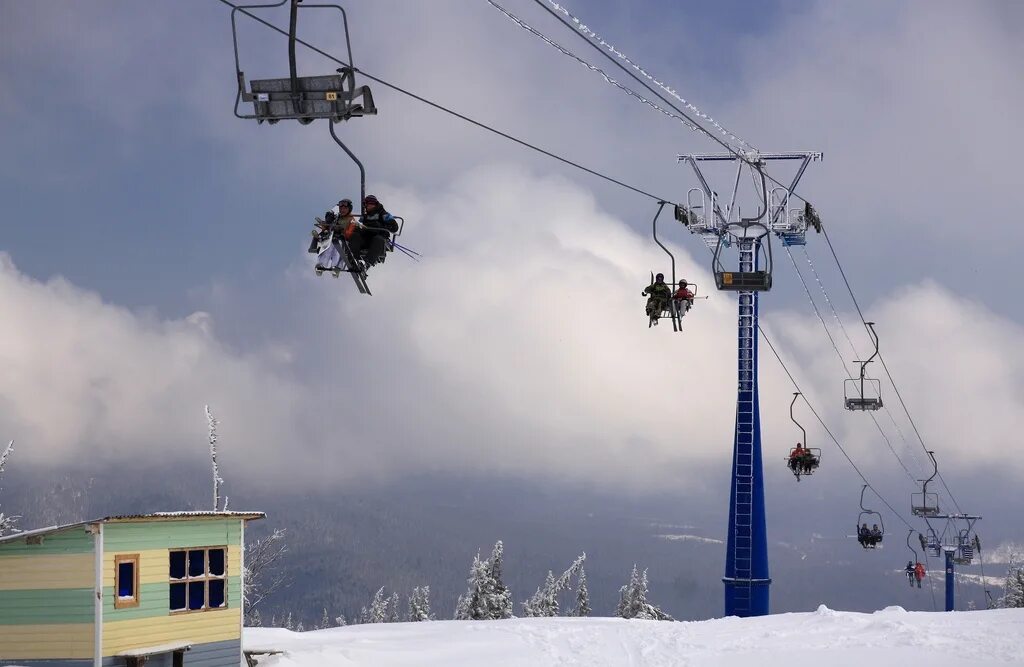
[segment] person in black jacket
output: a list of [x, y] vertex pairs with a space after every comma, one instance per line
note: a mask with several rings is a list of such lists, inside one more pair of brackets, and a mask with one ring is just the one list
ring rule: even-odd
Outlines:
[[360, 221], [361, 225], [352, 235], [348, 241], [350, 249], [357, 258], [362, 257], [371, 266], [383, 260], [385, 255], [386, 246], [391, 234], [397, 232], [399, 228], [398, 223], [391, 214], [387, 212], [374, 195], [367, 195], [363, 202], [363, 213]]

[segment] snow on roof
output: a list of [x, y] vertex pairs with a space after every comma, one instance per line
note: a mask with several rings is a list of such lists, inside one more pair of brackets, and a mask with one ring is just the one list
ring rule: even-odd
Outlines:
[[40, 535], [44, 535], [79, 527], [96, 524], [141, 521], [197, 519], [234, 518], [244, 520], [252, 520], [265, 518], [265, 513], [256, 511], [180, 511], [178, 512], [159, 512], [144, 514], [133, 514], [109, 516], [98, 519], [23, 531], [0, 537], [0, 544]]

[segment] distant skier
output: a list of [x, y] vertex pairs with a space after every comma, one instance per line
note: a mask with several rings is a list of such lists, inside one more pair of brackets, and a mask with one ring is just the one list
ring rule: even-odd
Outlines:
[[658, 273], [655, 277], [655, 281], [642, 291], [642, 296], [649, 296], [646, 306], [646, 312], [649, 318], [651, 325], [657, 325], [662, 312], [666, 309], [668, 302], [672, 295], [671, 289], [664, 281], [664, 274]]
[[863, 523], [858, 530], [858, 540], [862, 546], [866, 547], [869, 546], [870, 540], [870, 529], [868, 528], [866, 523]]
[[921, 588], [921, 583], [925, 576], [925, 566], [920, 563], [913, 567], [913, 578], [918, 580], [918, 588]]
[[799, 478], [803, 457], [806, 450], [802, 446], [802, 444], [798, 442], [789, 457], [789, 466], [798, 477]]
[[883, 534], [881, 530], [877, 524], [873, 524], [870, 534], [871, 545], [874, 546], [881, 542], [883, 538]]
[[907, 565], [905, 569], [905, 573], [907, 577], [909, 586], [913, 588], [916, 575], [916, 567], [914, 561], [908, 561]]

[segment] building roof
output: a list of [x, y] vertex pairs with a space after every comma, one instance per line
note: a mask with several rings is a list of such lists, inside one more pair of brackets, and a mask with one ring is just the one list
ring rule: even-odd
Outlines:
[[177, 512], [159, 512], [144, 514], [114, 515], [87, 521], [82, 521], [19, 532], [4, 536], [0, 536], [0, 544], [34, 536], [44, 535], [85, 525], [108, 523], [119, 523], [149, 521], [172, 521], [177, 520], [231, 518], [243, 520], [252, 520], [265, 518], [265, 513], [254, 511], [181, 511]]

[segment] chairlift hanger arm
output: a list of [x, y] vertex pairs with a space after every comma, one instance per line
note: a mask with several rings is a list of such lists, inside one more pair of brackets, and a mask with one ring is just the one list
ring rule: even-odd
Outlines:
[[665, 206], [668, 202], [660, 200], [658, 208], [652, 222], [652, 231], [654, 240], [659, 247], [669, 256], [671, 263], [672, 286], [676, 283], [675, 260], [673, 255], [661, 241], [658, 236], [657, 229], [657, 222]]
[[801, 396], [801, 392], [794, 392], [792, 403], [791, 401], [790, 412], [791, 420], [799, 427], [803, 434], [803, 438], [802, 442], [805, 447], [808, 445], [807, 440], [806, 431], [802, 425], [795, 419], [794, 412], [794, 406], [797, 398]]

